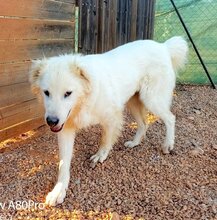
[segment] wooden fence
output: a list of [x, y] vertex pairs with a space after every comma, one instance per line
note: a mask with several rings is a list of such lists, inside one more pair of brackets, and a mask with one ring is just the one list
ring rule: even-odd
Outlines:
[[0, 74], [0, 141], [37, 127], [43, 123], [42, 115], [43, 113], [42, 107], [39, 107], [35, 97], [32, 95], [28, 81], [28, 73], [31, 59], [40, 58], [44, 56], [51, 56], [72, 51], [74, 47], [74, 24], [75, 0], [8, 0], [0, 0]]
[[149, 39], [153, 37], [154, 17], [154, 12], [155, 0], [79, 0], [79, 38], [78, 45], [79, 51], [85, 54], [94, 53], [100, 53], [111, 49], [117, 46], [125, 43], [131, 41], [138, 39]]

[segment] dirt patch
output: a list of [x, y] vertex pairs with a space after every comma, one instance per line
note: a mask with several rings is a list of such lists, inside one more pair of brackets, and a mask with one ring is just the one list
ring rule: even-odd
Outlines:
[[[2, 144], [0, 152], [0, 218], [13, 216], [14, 219], [113, 219], [140, 219], [217, 219], [217, 92], [209, 87], [185, 86], [178, 86], [174, 95], [174, 100], [172, 110], [177, 119], [176, 128], [176, 142], [174, 152], [169, 155], [163, 155], [159, 149], [163, 141], [165, 129], [163, 124], [159, 119], [149, 128], [146, 139], [139, 146], [132, 149], [125, 148], [123, 143], [134, 135], [136, 126], [132, 118], [126, 114], [126, 121], [122, 134], [107, 160], [103, 164], [99, 164], [91, 170], [89, 160], [90, 156], [96, 152], [100, 138], [101, 130], [99, 126], [92, 127], [79, 133], [76, 139], [74, 155], [71, 167], [71, 178], [67, 196], [63, 204], [50, 208], [36, 206], [20, 210], [12, 205], [19, 201], [33, 201], [37, 203], [44, 202], [46, 194], [53, 188], [57, 177], [58, 151], [56, 135], [52, 134], [47, 127], [40, 128], [29, 138], [19, 138], [17, 142], [13, 141]], [[1, 203], [5, 203], [5, 208], [1, 207]]]

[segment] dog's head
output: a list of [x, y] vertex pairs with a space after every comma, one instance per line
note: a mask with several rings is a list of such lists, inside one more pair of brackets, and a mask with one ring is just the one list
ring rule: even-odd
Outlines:
[[64, 124], [67, 120], [70, 114], [78, 105], [83, 97], [87, 96], [87, 93], [89, 93], [89, 81], [88, 77], [83, 69], [79, 66], [78, 61], [81, 57], [78, 55], [63, 55], [65, 56], [54, 57], [46, 59], [34, 61], [32, 65], [29, 78], [33, 92], [38, 95], [42, 97], [44, 103], [45, 111], [45, 119], [50, 128], [54, 132], [58, 132], [62, 129]]

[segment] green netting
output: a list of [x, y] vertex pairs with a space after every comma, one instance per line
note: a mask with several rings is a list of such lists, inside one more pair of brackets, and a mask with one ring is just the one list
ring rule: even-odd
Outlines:
[[[213, 80], [216, 85], [217, 83], [217, 0], [174, 0], [174, 1], [195, 43], [202, 57]], [[171, 0], [156, 0], [156, 6], [154, 39], [161, 42], [173, 36], [178, 35], [184, 36], [188, 40], [190, 48], [189, 59], [188, 65], [184, 71], [180, 73], [177, 80], [182, 83], [205, 84], [210, 83], [196, 55], [180, 21], [170, 1]]]

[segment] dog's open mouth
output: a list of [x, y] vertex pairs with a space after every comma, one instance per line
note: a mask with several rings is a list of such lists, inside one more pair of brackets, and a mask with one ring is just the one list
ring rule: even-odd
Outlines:
[[50, 128], [52, 132], [58, 132], [62, 130], [64, 124], [60, 125], [62, 126], [58, 126], [50, 127]]

